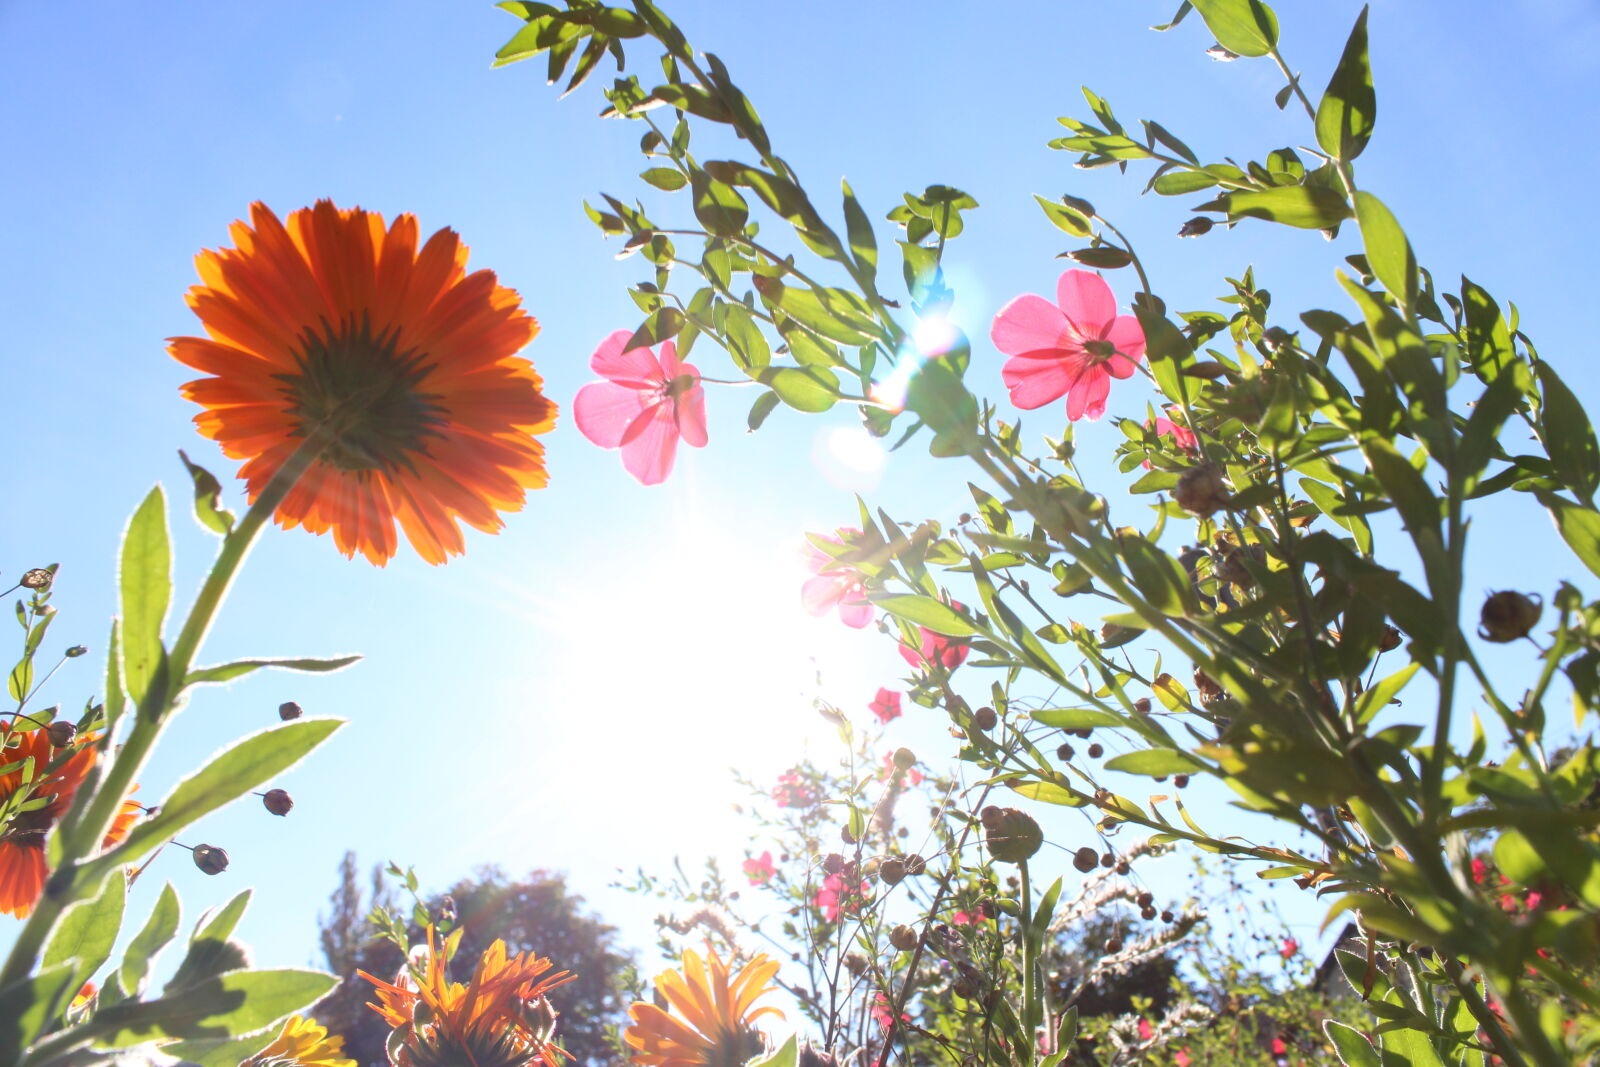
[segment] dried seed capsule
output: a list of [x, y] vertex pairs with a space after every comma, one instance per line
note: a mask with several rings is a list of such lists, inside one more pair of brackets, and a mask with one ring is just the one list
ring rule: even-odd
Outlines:
[[1153, 919], [1157, 916], [1157, 912], [1155, 908], [1147, 906], [1141, 909], [1140, 915], [1142, 919], [1148, 921]]
[[893, 755], [893, 762], [896, 767], [903, 770], [908, 769], [916, 763], [916, 758], [913, 752], [908, 748], [902, 747], [896, 749]]
[[1194, 680], [1202, 702], [1208, 704], [1222, 699], [1225, 695], [1224, 689], [1207, 673], [1201, 667], [1196, 667], [1194, 673]]
[[1116, 855], [1112, 852], [1107, 851], [1100, 858], [1100, 867], [1107, 869], [1114, 868], [1117, 861]]
[[840, 837], [843, 842], [848, 845], [852, 845], [857, 843], [857, 839], [847, 824], [840, 829]]
[[904, 925], [898, 925], [890, 933], [890, 943], [896, 949], [903, 952], [914, 950], [919, 940], [917, 932], [911, 927]]
[[1185, 774], [1178, 774], [1173, 777], [1173, 783], [1176, 788], [1183, 789], [1189, 784], [1189, 775]]
[[1172, 924], [1175, 920], [1174, 913], [1170, 910], [1163, 910], [1160, 915], [1161, 920], [1165, 923]]
[[985, 732], [992, 730], [997, 725], [998, 719], [996, 712], [992, 707], [985, 706], [979, 708], [973, 715], [974, 726]]
[[992, 820], [988, 816], [989, 809], [984, 810], [985, 839], [991, 855], [998, 860], [1015, 863], [1024, 862], [1038, 852], [1043, 843], [1042, 831], [1036, 821], [1029, 815], [1017, 809], [1006, 808], [998, 809], [999, 815]]
[[889, 885], [895, 885], [904, 879], [906, 872], [903, 860], [896, 858], [888, 858], [881, 863], [878, 870], [880, 880]]
[[35, 591], [41, 591], [49, 588], [53, 580], [53, 573], [47, 568], [33, 568], [25, 572], [19, 583], [24, 588]]
[[57, 748], [64, 748], [72, 743], [77, 733], [77, 728], [73, 723], [63, 720], [57, 720], [50, 723], [46, 729], [46, 733], [52, 745]]
[[276, 816], [286, 816], [293, 807], [294, 802], [290, 794], [280, 788], [276, 788], [263, 794], [263, 804], [267, 811]]
[[1402, 638], [1402, 632], [1392, 625], [1386, 625], [1380, 638], [1378, 646], [1380, 652], [1392, 651], [1400, 645]]
[[836, 853], [830, 853], [825, 856], [823, 862], [823, 867], [826, 873], [831, 875], [840, 873], [843, 870], [845, 863], [844, 857], [840, 854]]
[[926, 863], [923, 857], [915, 853], [907, 855], [904, 859], [905, 872], [908, 877], [915, 877], [923, 874], [926, 868]]
[[1069, 761], [1075, 756], [1075, 751], [1070, 744], [1064, 743], [1057, 747], [1056, 753], [1057, 758], [1063, 761]]
[[1151, 905], [1153, 901], [1153, 894], [1149, 891], [1142, 891], [1136, 895], [1136, 903], [1142, 907], [1147, 907]]
[[1123, 947], [1123, 943], [1120, 937], [1113, 936], [1105, 942], [1105, 950], [1107, 954], [1113, 955], [1120, 952]]
[[1134, 703], [1134, 709], [1138, 714], [1149, 715], [1152, 709], [1152, 701], [1147, 697], [1138, 698]]
[[1073, 865], [1080, 873], [1088, 873], [1096, 867], [1099, 861], [1098, 853], [1092, 848], [1085, 846], [1074, 851]]
[[1195, 237], [1201, 236], [1209, 232], [1215, 224], [1213, 220], [1203, 216], [1197, 216], [1186, 221], [1180, 228], [1177, 234], [1180, 238]]
[[1125, 876], [1129, 874], [1131, 869], [1130, 865], [1127, 860], [1123, 859], [1118, 861], [1115, 868], [1117, 874]]
[[1184, 510], [1202, 518], [1209, 516], [1225, 506], [1231, 498], [1220, 470], [1215, 464], [1206, 463], [1189, 469], [1182, 474], [1173, 490], [1173, 498]]
[[281, 703], [278, 710], [281, 720], [288, 721], [296, 719], [302, 716], [303, 711], [300, 705], [292, 701]]
[[207, 875], [218, 875], [227, 869], [229, 862], [228, 853], [222, 848], [205, 844], [194, 846], [192, 853], [192, 858], [195, 866]]
[[1089, 745], [1087, 753], [1090, 758], [1100, 758], [1103, 754], [1103, 746], [1097, 743]]
[[88, 653], [88, 647], [81, 645], [76, 645], [68, 648], [65, 652], [66, 658], [78, 658]]
[[1524, 594], [1509, 590], [1492, 593], [1486, 600], [1481, 611], [1479, 636], [1492, 642], [1505, 643], [1527, 636], [1537, 623], [1542, 613], [1542, 604]]

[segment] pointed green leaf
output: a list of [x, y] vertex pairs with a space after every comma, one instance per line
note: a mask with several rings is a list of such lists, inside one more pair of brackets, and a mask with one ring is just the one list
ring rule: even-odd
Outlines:
[[1368, 54], [1367, 10], [1364, 6], [1348, 39], [1336, 70], [1317, 108], [1315, 126], [1318, 144], [1331, 155], [1346, 162], [1356, 158], [1368, 143], [1375, 124], [1376, 97]]
[[1156, 777], [1174, 774], [1194, 773], [1205, 770], [1205, 765], [1186, 753], [1171, 749], [1145, 749], [1115, 757], [1105, 763], [1104, 768], [1124, 773]]
[[1565, 485], [1586, 502], [1591, 503], [1600, 479], [1600, 449], [1594, 428], [1578, 399], [1549, 365], [1541, 360], [1534, 363], [1534, 369], [1539, 381], [1541, 399], [1538, 422], [1540, 439], [1545, 444], [1557, 475]]
[[1192, 0], [1193, 6], [1200, 14], [1219, 45], [1241, 56], [1257, 57], [1269, 54], [1275, 46], [1278, 36], [1278, 22], [1272, 10], [1258, 0]]
[[884, 609], [894, 616], [937, 633], [949, 636], [967, 636], [978, 634], [979, 630], [961, 614], [947, 604], [932, 597], [912, 595], [888, 595], [872, 599], [873, 604]]
[[1094, 235], [1093, 227], [1089, 218], [1073, 208], [1062, 203], [1049, 200], [1035, 193], [1035, 198], [1048, 219], [1059, 229], [1075, 237], [1088, 239]]
[[1381, 1067], [1379, 1055], [1365, 1036], [1350, 1026], [1330, 1019], [1324, 1022], [1324, 1032], [1334, 1047], [1344, 1067]]
[[758, 380], [769, 387], [782, 402], [800, 411], [815, 413], [830, 410], [839, 396], [836, 376], [825, 367], [769, 367], [762, 368], [757, 376]]
[[1223, 210], [1232, 218], [1257, 218], [1299, 228], [1325, 229], [1351, 216], [1350, 208], [1341, 192], [1326, 187], [1293, 185], [1258, 191], [1242, 191], [1225, 194], [1200, 210]]
[[110, 955], [120, 929], [126, 896], [127, 877], [119, 868], [108, 876], [99, 893], [92, 898], [78, 901], [67, 909], [52, 932], [42, 959], [42, 966], [46, 968], [71, 961], [76, 963], [72, 986], [74, 990], [94, 974]]
[[193, 481], [195, 517], [204, 527], [224, 536], [230, 533], [235, 522], [233, 514], [220, 506], [221, 486], [217, 479], [206, 469], [192, 462], [183, 450], [179, 450], [179, 455]]
[[1562, 537], [1577, 556], [1595, 575], [1600, 576], [1600, 511], [1575, 504], [1545, 490], [1534, 490], [1539, 499], [1550, 512]]
[[1414, 304], [1418, 291], [1418, 268], [1414, 253], [1404, 232], [1391, 212], [1378, 198], [1364, 191], [1357, 191], [1355, 195], [1356, 215], [1361, 231], [1368, 261], [1374, 274], [1405, 311]]
[[160, 636], [171, 597], [171, 552], [167, 526], [164, 493], [158, 484], [147, 496], [134, 513], [123, 537], [119, 577], [123, 672], [126, 688], [136, 705], [141, 703], [164, 666], [165, 654]]
[[202, 1038], [241, 1034], [262, 1029], [315, 1002], [338, 983], [334, 976], [314, 971], [285, 969], [256, 971], [233, 971], [184, 988], [181, 994], [145, 1002], [124, 1002], [99, 1011], [89, 1025], [102, 1036], [99, 1043], [106, 1047], [125, 1047], [161, 1037]]
[[842, 183], [847, 234], [852, 254], [860, 267], [870, 277], [875, 273], [878, 257], [876, 238], [870, 220], [859, 203], [849, 184], [846, 180]]
[[326, 673], [338, 671], [360, 660], [360, 655], [341, 657], [323, 658], [249, 659], [191, 671], [184, 680], [185, 687], [200, 684], [227, 682], [262, 668], [272, 668], [317, 673]]
[[145, 924], [128, 945], [119, 972], [120, 985], [131, 995], [138, 996], [152, 959], [176, 934], [179, 926], [180, 912], [178, 896], [169, 882], [164, 887]]

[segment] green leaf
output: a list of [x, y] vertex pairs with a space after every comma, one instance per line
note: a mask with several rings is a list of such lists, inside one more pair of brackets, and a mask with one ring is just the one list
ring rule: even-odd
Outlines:
[[1194, 6], [1219, 44], [1240, 56], [1257, 57], [1269, 54], [1275, 46], [1278, 36], [1278, 22], [1272, 10], [1258, 0], [1191, 0]]
[[1368, 143], [1375, 124], [1376, 97], [1368, 54], [1367, 16], [1369, 10], [1364, 6], [1349, 36], [1339, 63], [1317, 108], [1315, 126], [1318, 144], [1333, 157], [1347, 162], [1356, 158]]
[[1594, 509], [1575, 504], [1545, 490], [1536, 489], [1535, 493], [1554, 518], [1558, 532], [1577, 556], [1595, 575], [1600, 576], [1600, 513]]
[[72, 961], [66, 961], [0, 988], [0, 1056], [5, 1056], [0, 1062], [15, 1064], [21, 1061], [20, 1051], [60, 1018], [78, 985], [72, 984], [77, 971]]
[[42, 959], [42, 966], [46, 968], [71, 961], [76, 963], [72, 986], [74, 990], [94, 974], [109, 957], [120, 929], [126, 897], [127, 878], [122, 869], [111, 872], [96, 897], [77, 902], [68, 908], [53, 930]]
[[703, 171], [693, 171], [691, 179], [693, 190], [695, 216], [710, 234], [721, 236], [740, 236], [748, 219], [748, 206], [742, 196], [730, 185], [711, 179]]
[[1205, 765], [1186, 753], [1171, 749], [1146, 749], [1115, 757], [1104, 764], [1106, 769], [1124, 773], [1156, 777], [1174, 774], [1192, 773], [1205, 770]]
[[1408, 1027], [1386, 1031], [1383, 1036], [1381, 1062], [1384, 1067], [1445, 1067], [1427, 1034], [1419, 1030]]
[[209, 471], [192, 462], [182, 449], [177, 453], [190, 474], [194, 488], [194, 507], [197, 520], [205, 527], [221, 535], [225, 536], [231, 532], [235, 521], [232, 513], [220, 507], [221, 485]]
[[760, 394], [752, 405], [747, 417], [747, 427], [753, 433], [762, 426], [766, 419], [781, 401], [777, 394], [769, 390]]
[[731, 348], [731, 354], [738, 365], [746, 374], [754, 376], [761, 370], [769, 365], [771, 356], [770, 344], [748, 308], [738, 303], [727, 303], [723, 312], [722, 330]]
[[1462, 281], [1462, 298], [1467, 326], [1469, 358], [1475, 372], [1488, 382], [1498, 377], [1505, 367], [1516, 360], [1509, 329], [1498, 305], [1489, 293], [1463, 276]]
[[1066, 730], [1102, 727], [1115, 727], [1124, 725], [1122, 718], [1113, 713], [1091, 708], [1047, 708], [1032, 712], [1030, 716], [1033, 720], [1047, 726]]
[[1152, 187], [1157, 194], [1167, 196], [1188, 194], [1212, 187], [1218, 183], [1216, 178], [1202, 170], [1179, 170], [1162, 174], [1154, 180]]
[[1094, 235], [1091, 219], [1075, 209], [1059, 202], [1047, 200], [1043, 197], [1035, 194], [1035, 198], [1049, 220], [1058, 228], [1075, 237], [1088, 239]]
[[859, 267], [870, 277], [876, 272], [878, 258], [876, 238], [870, 220], [858, 201], [848, 182], [844, 180], [842, 184], [847, 235], [851, 251]]
[[287, 770], [343, 725], [343, 720], [324, 718], [293, 720], [250, 735], [216, 757], [201, 770], [180, 782], [152, 817], [136, 823], [123, 843], [110, 854], [119, 863], [131, 863], [199, 818]]
[[913, 595], [888, 595], [873, 598], [874, 605], [882, 608], [894, 616], [937, 633], [949, 636], [970, 636], [981, 632], [961, 614], [947, 604], [932, 597]]
[[841, 290], [828, 289], [816, 290], [803, 286], [789, 286], [774, 278], [758, 275], [753, 279], [755, 287], [767, 305], [778, 309], [799, 323], [822, 337], [850, 346], [862, 346], [873, 340], [875, 327], [869, 315], [852, 306], [849, 296]]
[[185, 1065], [196, 1067], [236, 1067], [261, 1051], [277, 1037], [273, 1032], [267, 1032], [253, 1037], [240, 1038], [198, 1039], [178, 1042], [162, 1047], [162, 1053], [179, 1058]]
[[164, 494], [159, 484], [150, 492], [132, 516], [122, 541], [119, 576], [123, 674], [127, 690], [136, 705], [140, 705], [164, 668], [165, 652], [160, 638], [171, 595], [171, 552], [166, 519]]
[[99, 1043], [108, 1047], [124, 1047], [159, 1038], [213, 1038], [246, 1033], [267, 1027], [316, 1001], [339, 982], [334, 976], [314, 971], [285, 969], [281, 970], [235, 971], [186, 987], [180, 995], [144, 1002], [125, 1002], [102, 1009], [92, 1018], [91, 1027], [103, 1036]]
[[1132, 536], [1123, 539], [1119, 549], [1135, 589], [1158, 611], [1167, 616], [1181, 616], [1198, 613], [1198, 604], [1190, 577], [1178, 561], [1158, 547], [1142, 537]]
[[1006, 785], [1020, 795], [1037, 801], [1071, 807], [1083, 807], [1088, 801], [1088, 797], [1053, 782], [1007, 780]]
[[1294, 185], [1256, 191], [1239, 191], [1225, 194], [1199, 210], [1223, 210], [1233, 219], [1248, 217], [1261, 219], [1299, 228], [1325, 229], [1351, 216], [1350, 207], [1341, 193], [1327, 187]]
[[106, 728], [106, 734], [112, 734], [125, 708], [125, 694], [121, 672], [121, 653], [120, 620], [113, 619], [107, 646], [107, 660], [104, 703]]
[[151, 960], [177, 933], [180, 916], [179, 900], [172, 886], [169, 882], [164, 887], [146, 923], [127, 946], [119, 972], [120, 985], [131, 996], [137, 996], [147, 974]]
[[1548, 364], [1541, 360], [1534, 363], [1534, 369], [1539, 381], [1541, 398], [1538, 425], [1540, 439], [1545, 444], [1557, 475], [1565, 485], [1587, 503], [1592, 503], [1600, 477], [1600, 450], [1594, 428], [1577, 398]]
[[688, 184], [688, 180], [681, 171], [674, 168], [664, 167], [657, 167], [645, 170], [639, 175], [643, 180], [655, 187], [667, 191], [676, 191]]
[[1392, 701], [1410, 680], [1421, 664], [1412, 663], [1404, 668], [1386, 677], [1361, 694], [1356, 703], [1355, 714], [1358, 723], [1367, 723], [1384, 707]]
[[800, 411], [815, 413], [829, 410], [839, 397], [837, 379], [829, 369], [817, 366], [795, 367], [768, 367], [761, 369], [756, 379], [768, 386], [781, 401]]
[[798, 1049], [797, 1038], [792, 1032], [782, 1045], [764, 1058], [753, 1060], [746, 1067], [796, 1067], [798, 1060]]
[[1360, 189], [1355, 195], [1356, 215], [1361, 231], [1368, 261], [1374, 274], [1405, 311], [1413, 305], [1418, 293], [1418, 268], [1414, 253], [1404, 232], [1391, 212], [1377, 197]]
[[1334, 1047], [1344, 1067], [1381, 1067], [1379, 1055], [1364, 1035], [1346, 1024], [1329, 1019], [1324, 1022], [1324, 1032]]
[[341, 670], [362, 659], [358, 654], [344, 657], [321, 658], [247, 659], [212, 667], [200, 668], [190, 672], [184, 680], [184, 687], [200, 684], [227, 682], [262, 668], [272, 668], [317, 673], [327, 673]]

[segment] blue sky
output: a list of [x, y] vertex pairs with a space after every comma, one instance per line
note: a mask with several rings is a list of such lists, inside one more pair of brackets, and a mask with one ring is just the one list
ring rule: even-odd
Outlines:
[[[648, 941], [648, 911], [605, 888], [615, 871], [739, 849], [748, 830], [726, 810], [737, 797], [726, 766], [769, 778], [831, 733], [809, 708], [815, 694], [857, 711], [903, 671], [890, 643], [800, 615], [793, 550], [803, 532], [851, 524], [857, 488], [901, 519], [950, 518], [967, 507], [962, 475], [919, 454], [893, 455], [877, 475], [852, 474], [829, 456], [829, 434], [855, 425], [848, 409], [815, 419], [779, 411], [758, 436], [742, 432], [750, 391], [710, 390], [711, 447], [683, 453], [668, 485], [646, 491], [563, 420], [548, 439], [552, 480], [497, 538], [469, 533], [467, 556], [436, 570], [405, 554], [383, 571], [338, 557], [329, 539], [272, 531], [258, 547], [202, 659], [364, 652], [364, 664], [332, 678], [259, 677], [198, 695], [146, 777], [142, 796], [155, 799], [207, 752], [274, 719], [282, 699], [352, 720], [331, 744], [283, 782], [299, 806], [283, 821], [246, 802], [206, 820], [190, 836], [230, 849], [233, 870], [207, 880], [170, 850], [142, 890], [175, 880], [191, 915], [248, 884], [261, 888], [243, 932], [265, 964], [298, 965], [315, 959], [315, 924], [344, 849], [417, 866], [427, 884], [441, 887], [480, 863], [560, 869], [634, 940]], [[73, 705], [97, 691], [117, 541], [125, 517], [156, 479], [182, 501], [181, 447], [230, 484], [231, 465], [193, 432], [176, 387], [193, 375], [163, 354], [164, 338], [198, 330], [182, 299], [196, 250], [225, 243], [227, 225], [260, 198], [282, 214], [321, 197], [459, 230], [479, 265], [519, 291], [544, 328], [528, 351], [563, 408], [587, 379], [589, 353], [608, 332], [638, 321], [624, 287], [646, 276], [637, 260], [618, 262], [579, 207], [601, 190], [688, 214], [636, 180], [638, 126], [600, 121], [594, 85], [558, 102], [538, 63], [491, 70], [488, 61], [517, 24], [488, 3], [0, 4], [0, 111], [8, 143], [0, 269], [0, 365], [10, 400], [0, 570], [62, 563], [52, 648], [83, 642], [97, 653], [64, 669], [45, 701]], [[1072, 169], [1069, 155], [1045, 149], [1061, 114], [1086, 114], [1078, 86], [1093, 86], [1127, 121], [1154, 117], [1210, 159], [1308, 142], [1304, 119], [1272, 109], [1277, 73], [1266, 63], [1212, 61], [1197, 17], [1166, 36], [1147, 32], [1175, 3], [854, 4], [824, 0], [795, 8], [700, 1], [667, 5], [696, 46], [720, 54], [759, 108], [778, 148], [824, 204], [843, 175], [878, 220], [908, 191], [939, 181], [967, 189], [982, 205], [948, 255], [960, 319], [977, 342], [972, 379], [997, 396], [999, 358], [984, 340], [993, 311], [1018, 292], [1051, 292], [1065, 246], [1030, 194], [1086, 196], [1137, 240], [1170, 307], [1203, 307], [1249, 264], [1285, 309], [1344, 306], [1332, 273], [1355, 244], [1249, 226], [1178, 242], [1188, 200], [1139, 199], [1140, 180]], [[1380, 120], [1359, 175], [1394, 211], [1443, 285], [1462, 272], [1521, 309], [1524, 327], [1591, 409], [1600, 398], [1584, 303], [1592, 240], [1600, 14], [1583, 0], [1417, 5], [1379, 0], [1371, 17]], [[1468, 587], [1550, 589], [1548, 524], [1536, 511], [1509, 509], [1478, 517], [1482, 568]], [[1313, 93], [1324, 85], [1359, 4], [1282, 5], [1285, 50]], [[214, 546], [175, 506], [178, 604], [190, 599]], [[1089, 469], [1103, 469], [1117, 433], [1109, 420], [1079, 434]], [[891, 726], [892, 743], [935, 744], [939, 723], [905, 719]], [[1145, 395], [1113, 393], [1110, 414], [1143, 415]], [[1044, 411], [1026, 422], [1033, 434], [1057, 429]]]

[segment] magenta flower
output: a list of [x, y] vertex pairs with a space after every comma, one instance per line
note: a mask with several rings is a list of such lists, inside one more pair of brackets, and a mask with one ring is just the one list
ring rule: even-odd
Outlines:
[[778, 807], [792, 807], [797, 808], [808, 807], [816, 803], [819, 798], [816, 791], [802, 776], [796, 769], [778, 775], [777, 783], [771, 790], [772, 798]]
[[766, 884], [776, 873], [770, 850], [766, 850], [759, 858], [750, 858], [745, 860], [742, 866], [743, 872], [753, 884]]
[[1284, 940], [1280, 948], [1280, 956], [1286, 960], [1295, 955], [1299, 948], [1299, 943], [1292, 936]]
[[867, 884], [864, 879], [848, 879], [841, 873], [827, 875], [812, 902], [829, 922], [837, 922], [842, 914], [857, 915], [865, 902], [867, 894]]
[[619, 330], [609, 335], [591, 356], [590, 368], [608, 380], [587, 384], [577, 393], [573, 406], [573, 420], [586, 438], [603, 448], [621, 448], [624, 468], [644, 485], [660, 484], [671, 471], [679, 438], [695, 448], [707, 444], [705, 402], [698, 369], [678, 360], [673, 341], [663, 342], [659, 359], [648, 346], [624, 350], [631, 333]]
[[[914, 669], [938, 665], [949, 671], [963, 663], [969, 652], [969, 639], [944, 635], [918, 626], [919, 644], [915, 647], [903, 641], [898, 646], [901, 657]], [[952, 600], [950, 605], [958, 611], [964, 611], [964, 604]]]
[[892, 720], [901, 716], [901, 693], [880, 687], [873, 701], [869, 703], [869, 708], [882, 724], [886, 725]]
[[[811, 615], [821, 616], [836, 607], [842, 622], [854, 628], [863, 628], [871, 622], [873, 615], [860, 572], [854, 568], [841, 563], [808, 541], [803, 545], [808, 568], [817, 576], [806, 581], [802, 588], [802, 604]], [[851, 528], [840, 529], [839, 534], [860, 536], [861, 531]], [[832, 537], [822, 537], [826, 542], [843, 546], [844, 540]]]
[[1003, 367], [1003, 378], [1016, 407], [1036, 409], [1065, 395], [1068, 420], [1098, 419], [1105, 411], [1110, 379], [1131, 377], [1145, 350], [1145, 337], [1134, 316], [1118, 315], [1111, 289], [1099, 275], [1083, 270], [1068, 270], [1059, 279], [1056, 305], [1033, 293], [1016, 297], [995, 316], [990, 337], [1000, 351], [1013, 357]]
[[[893, 1024], [892, 1001], [884, 992], [880, 991], [874, 993], [874, 998], [869, 1013], [872, 1019], [879, 1025], [880, 1029], [887, 1031]], [[900, 1021], [905, 1024], [911, 1021], [910, 1015], [902, 1012], [900, 1016]]]

